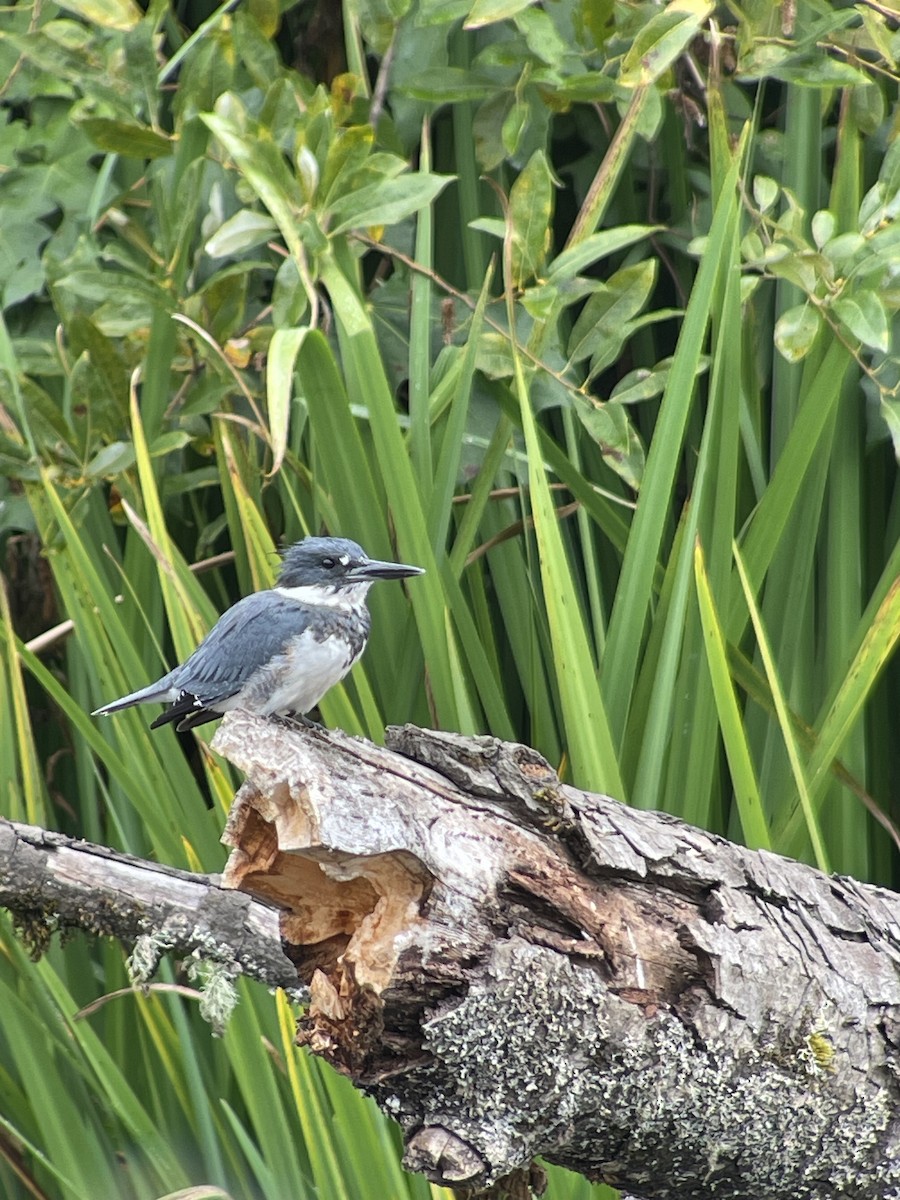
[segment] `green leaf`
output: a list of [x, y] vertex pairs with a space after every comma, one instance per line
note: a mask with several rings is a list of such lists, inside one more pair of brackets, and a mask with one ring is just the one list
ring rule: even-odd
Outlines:
[[551, 261], [546, 272], [547, 283], [560, 283], [575, 276], [578, 272], [600, 259], [647, 239], [662, 227], [651, 225], [625, 225], [596, 233], [568, 248]]
[[814, 241], [819, 250], [833, 239], [836, 226], [836, 218], [834, 213], [826, 209], [821, 209], [812, 216], [811, 227]]
[[133, 122], [97, 117], [87, 117], [77, 121], [79, 125], [99, 148], [107, 152], [140, 159], [154, 159], [172, 155], [174, 142], [164, 134], [144, 125]]
[[131, 443], [121, 442], [116, 442], [104, 447], [92, 458], [85, 468], [86, 477], [100, 477], [117, 475], [132, 466], [135, 461], [135, 451]]
[[[617, 383], [610, 394], [609, 399], [623, 405], [633, 404], [653, 397], [664, 391], [673, 359], [668, 358], [655, 365], [651, 370], [640, 368], [630, 372]], [[703, 373], [708, 369], [709, 361], [706, 356], [701, 356], [698, 367], [698, 373]]]
[[339, 234], [348, 230], [394, 225], [431, 203], [451, 181], [452, 177], [419, 172], [369, 185], [341, 197], [332, 205], [329, 214], [331, 222], [330, 234]]
[[790, 762], [793, 778], [807, 824], [807, 829], [814, 849], [817, 865], [821, 871], [828, 872], [830, 868], [820, 826], [812, 806], [806, 767], [801, 760], [799, 748], [781, 680], [778, 673], [768, 634], [763, 622], [739, 548], [736, 541], [733, 545], [733, 554], [745, 600], [747, 604], [776, 711], [781, 732]]
[[[457, 707], [446, 639], [445, 603], [435, 551], [430, 544], [422, 499], [398, 422], [394, 400], [379, 352], [370, 313], [343, 270], [333, 259], [323, 257], [323, 280], [332, 299], [339, 332], [342, 363], [349, 385], [365, 400], [379, 474], [397, 533], [398, 554], [426, 568], [426, 573], [409, 592], [419, 632], [438, 720], [449, 723], [456, 720]], [[356, 272], [356, 265], [338, 241], [334, 251], [346, 260], [348, 271]], [[414, 677], [406, 677], [405, 688], [416, 686]], [[374, 542], [374, 553], [379, 553], [379, 541]]]
[[453, 67], [443, 67], [426, 71], [407, 80], [399, 90], [412, 97], [436, 103], [448, 103], [481, 100], [493, 95], [497, 87], [497, 79], [485, 72], [472, 71]]
[[521, 140], [530, 120], [530, 108], [528, 103], [518, 98], [519, 94], [517, 91], [517, 97], [502, 121], [501, 128], [501, 141], [508, 157], [514, 157], [518, 154]]
[[143, 17], [142, 10], [131, 0], [61, 0], [60, 7], [78, 15], [88, 23], [106, 28], [124, 31], [133, 29]]
[[721, 187], [710, 230], [708, 247], [693, 285], [648, 454], [645, 476], [628, 536], [627, 545], [610, 621], [603, 670], [604, 693], [615, 701], [610, 706], [610, 724], [616, 745], [621, 741], [634, 691], [634, 683], [663, 535], [671, 519], [671, 497], [690, 412], [697, 373], [716, 292], [716, 279], [731, 238], [735, 236], [738, 174], [747, 135], [746, 131]]
[[808, 302], [790, 309], [781, 315], [776, 324], [774, 334], [775, 346], [788, 362], [797, 362], [804, 358], [811, 348], [821, 325], [821, 320], [818, 310]]
[[250, 13], [267, 39], [273, 39], [278, 31], [280, 22], [281, 8], [278, 0], [250, 0], [248, 7]]
[[569, 340], [567, 352], [570, 359], [577, 362], [594, 355], [601, 346], [612, 338], [621, 337], [623, 326], [639, 312], [646, 302], [653, 288], [656, 278], [657, 260], [650, 259], [622, 269], [609, 278], [587, 302], [572, 330]]
[[489, 330], [478, 340], [477, 347], [476, 368], [490, 379], [498, 379], [511, 378], [514, 372], [512, 350], [509, 337], [503, 333]]
[[[745, 529], [743, 555], [753, 583], [760, 588], [777, 547], [783, 544], [791, 515], [798, 505], [802, 484], [814, 461], [839, 399], [850, 355], [839, 339], [833, 338], [826, 342], [827, 347], [804, 391], [803, 401], [796, 415], [776, 466]], [[735, 597], [724, 624], [730, 639], [739, 640], [746, 615], [746, 607]]]
[[784, 243], [779, 242], [766, 247], [763, 257], [763, 261], [773, 275], [793, 283], [800, 291], [810, 294], [815, 292], [818, 281], [817, 271], [814, 256], [806, 252], [792, 254]]
[[841, 752], [848, 735], [859, 718], [863, 708], [885, 666], [894, 652], [900, 635], [900, 579], [889, 589], [866, 631], [856, 654], [850, 663], [832, 703], [821, 721], [818, 740], [808, 763], [810, 788], [813, 793], [821, 786], [834, 761]]
[[[877, 83], [868, 82], [853, 88], [850, 95], [852, 113], [858, 127], [862, 132], [870, 135], [874, 134], [882, 124], [885, 114], [885, 104], [881, 88]], [[867, 15], [870, 10], [865, 10]]]
[[555, 98], [590, 103], [601, 103], [610, 102], [620, 96], [621, 91], [615, 79], [608, 75], [599, 71], [566, 76], [554, 89]]
[[614, 401], [603, 403], [590, 401], [580, 396], [576, 396], [576, 411], [584, 426], [598, 445], [607, 464], [635, 491], [639, 490], [645, 463], [644, 449], [623, 405]]
[[207, 240], [203, 248], [210, 257], [215, 258], [231, 257], [269, 240], [276, 233], [278, 228], [273, 218], [266, 214], [250, 209], [242, 209], [223, 223]]
[[774, 204], [778, 197], [780, 189], [776, 181], [767, 176], [757, 175], [753, 181], [753, 196], [761, 212], [765, 213]]
[[475, 0], [464, 22], [464, 29], [477, 29], [504, 19], [514, 16], [524, 9], [537, 2], [537, 0]]
[[562, 707], [565, 736], [571, 758], [575, 784], [625, 799], [625, 792], [607, 719], [605, 704], [572, 573], [565, 553], [557, 516], [545, 473], [538, 432], [520, 361], [513, 342], [515, 387], [526, 445], [533, 516], [538, 543], [541, 577], [553, 652], [552, 656]]
[[266, 378], [269, 431], [273, 454], [272, 475], [280, 469], [286, 450], [292, 397], [293, 393], [294, 365], [298, 354], [309, 331], [308, 326], [298, 328], [276, 330], [269, 343]]
[[[302, 339], [296, 359], [297, 375], [309, 410], [312, 427], [318, 441], [325, 447], [340, 446], [341, 453], [324, 455], [320, 470], [324, 485], [332, 495], [341, 499], [345, 522], [365, 544], [366, 537], [374, 543], [378, 535], [380, 495], [364, 446], [359, 426], [352, 419], [345, 383], [333, 351], [320, 330], [312, 330]], [[293, 338], [285, 341], [285, 352], [289, 354]]]
[[5, 671], [7, 683], [4, 690], [11, 700], [6, 718], [13, 725], [17, 766], [17, 793], [15, 815], [33, 824], [41, 825], [51, 819], [48, 799], [39, 760], [21, 662], [15, 638], [11, 633], [13, 626], [8, 583], [3, 578], [0, 582], [0, 626], [5, 644]]
[[526, 312], [536, 320], [552, 323], [558, 313], [570, 305], [578, 302], [598, 289], [598, 283], [592, 280], [577, 277], [571, 280], [556, 284], [548, 282], [525, 289], [520, 297], [522, 305]]
[[240, 99], [230, 93], [224, 93], [216, 102], [216, 112], [200, 114], [200, 118], [222, 144], [238, 166], [243, 176], [266, 206], [276, 222], [291, 252], [298, 261], [304, 259], [304, 250], [298, 229], [298, 216], [308, 208], [299, 184], [287, 167], [282, 151], [272, 138], [271, 131], [259, 128], [249, 118]]
[[885, 14], [864, 6], [861, 11], [864, 27], [873, 46], [893, 69], [896, 65], [896, 50], [894, 46], [894, 34], [887, 24]]
[[354, 173], [361, 168], [369, 157], [374, 143], [374, 131], [369, 124], [336, 130], [329, 144], [320, 183], [319, 192], [323, 198], [326, 209], [338, 197], [347, 186]]
[[561, 35], [553, 18], [544, 8], [532, 6], [519, 12], [515, 19], [515, 26], [523, 36], [530, 52], [539, 60], [555, 70], [564, 71], [572, 61], [578, 61], [572, 53], [571, 45]]
[[645, 100], [637, 114], [634, 128], [635, 134], [648, 144], [655, 142], [659, 133], [665, 113], [663, 105], [663, 83], [644, 85], [633, 94], [642, 94]]
[[272, 296], [273, 322], [277, 328], [282, 328], [299, 325], [302, 321], [308, 309], [308, 298], [296, 263], [293, 258], [286, 258], [276, 272]]
[[469, 222], [469, 228], [486, 233], [502, 241], [505, 237], [506, 233], [506, 225], [503, 219], [495, 217], [483, 217]]
[[175, 451], [182, 449], [192, 441], [191, 434], [183, 429], [172, 429], [157, 436], [150, 445], [149, 450], [151, 458], [162, 457]]
[[672, 3], [649, 19], [640, 30], [624, 59], [619, 81], [626, 86], [648, 85], [658, 79], [683, 52], [699, 32], [714, 6], [702, 0], [685, 0], [677, 7]]
[[708, 668], [713, 688], [718, 718], [735, 793], [745, 845], [755, 849], [770, 849], [772, 845], [744, 727], [728, 664], [727, 646], [714, 600], [699, 538], [695, 544], [694, 563], [695, 580]]
[[553, 182], [544, 152], [538, 149], [532, 156], [511, 188], [509, 202], [509, 219], [512, 233], [510, 251], [513, 288], [520, 289], [530, 279], [539, 275], [550, 243], [553, 202]]
[[426, 25], [440, 25], [456, 21], [465, 16], [471, 7], [471, 0], [420, 0], [416, 20], [417, 24]]
[[832, 310], [850, 332], [866, 346], [886, 353], [890, 345], [890, 328], [886, 311], [882, 299], [873, 291], [857, 291], [853, 297], [839, 299], [832, 305]]
[[845, 87], [854, 88], [867, 85], [869, 81], [864, 71], [846, 62], [841, 62], [822, 54], [818, 53], [814, 55], [799, 55], [772, 70], [771, 75], [777, 79], [807, 88]]

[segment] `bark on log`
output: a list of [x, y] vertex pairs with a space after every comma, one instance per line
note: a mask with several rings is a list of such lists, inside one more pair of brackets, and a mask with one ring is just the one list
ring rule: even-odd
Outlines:
[[897, 1200], [900, 1188], [900, 896], [766, 853], [752, 852], [663, 815], [630, 810], [612, 800], [563, 786], [542, 757], [524, 747], [409, 728], [391, 729], [386, 750], [340, 734], [290, 729], [241, 714], [228, 714], [213, 745], [245, 773], [224, 838], [233, 848], [224, 881], [282, 906], [284, 942], [313, 999], [299, 1039], [367, 1090], [405, 1129], [407, 1165], [446, 1185], [484, 1186], [539, 1156], [652, 1199]]
[[753, 853], [666, 816], [629, 810], [614, 801], [563, 786], [543, 759], [525, 747], [408, 728], [389, 730], [389, 750], [337, 733], [303, 729], [233, 713], [221, 724], [213, 746], [246, 773], [223, 838], [233, 849], [223, 881], [147, 864], [39, 830], [0, 824], [0, 902], [33, 928], [51, 919], [132, 940], [153, 933], [153, 945], [201, 953], [274, 986], [307, 986], [312, 1000], [298, 1037], [369, 1092], [404, 1127], [407, 1166], [451, 1186], [481, 1187], [528, 1165], [536, 1154], [650, 1200], [720, 1197], [777, 1200], [899, 1200], [900, 1191], [900, 896], [764, 853]]
[[[56, 930], [80, 929], [94, 935], [114, 937], [130, 946], [146, 938], [147, 953], [158, 958], [168, 951], [224, 966], [231, 974], [245, 974], [272, 987], [298, 991], [297, 976], [282, 948], [277, 910], [222, 885], [218, 877], [193, 873], [134, 858], [97, 845], [32, 826], [0, 819], [0, 905], [11, 912], [27, 941], [38, 953]], [[157, 964], [145, 955], [144, 970], [149, 978]]]

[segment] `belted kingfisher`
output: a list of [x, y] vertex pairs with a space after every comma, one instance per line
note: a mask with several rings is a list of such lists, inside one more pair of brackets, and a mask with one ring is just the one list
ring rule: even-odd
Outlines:
[[151, 729], [173, 721], [179, 731], [191, 729], [237, 708], [261, 716], [305, 714], [348, 672], [365, 650], [371, 621], [365, 598], [373, 582], [423, 574], [422, 567], [370, 559], [355, 541], [331, 537], [308, 537], [287, 548], [276, 587], [244, 597], [225, 612], [190, 658], [154, 683], [99, 708], [92, 715], [108, 714], [142, 703], [169, 702], [171, 706], [151, 723]]

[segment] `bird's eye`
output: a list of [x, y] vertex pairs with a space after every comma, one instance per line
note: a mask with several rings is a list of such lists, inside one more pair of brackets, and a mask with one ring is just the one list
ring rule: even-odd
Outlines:
[[323, 568], [330, 569], [334, 568], [335, 564], [335, 560], [330, 557], [326, 557], [321, 560], [321, 565]]

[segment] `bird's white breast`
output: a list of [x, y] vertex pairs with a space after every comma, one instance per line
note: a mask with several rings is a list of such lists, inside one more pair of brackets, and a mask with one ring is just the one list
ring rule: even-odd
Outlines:
[[263, 670], [252, 678], [235, 706], [263, 715], [284, 714], [289, 712], [306, 713], [315, 706], [325, 693], [345, 676], [362, 652], [364, 643], [355, 654], [346, 640], [339, 636], [319, 639], [308, 629]]

